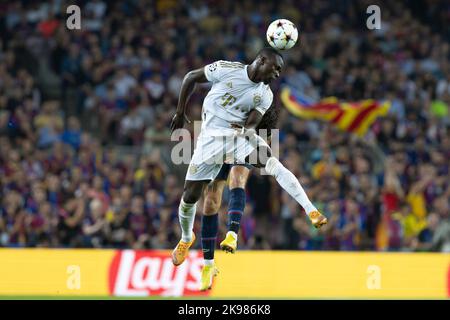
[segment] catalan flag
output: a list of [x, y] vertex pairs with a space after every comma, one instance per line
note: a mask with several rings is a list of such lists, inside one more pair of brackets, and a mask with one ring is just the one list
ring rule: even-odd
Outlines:
[[386, 115], [390, 107], [390, 102], [385, 102], [381, 103], [371, 99], [355, 102], [340, 102], [334, 97], [325, 98], [317, 102], [310, 98], [293, 90], [288, 87], [284, 87], [281, 92], [281, 99], [285, 107], [295, 116], [306, 119], [316, 119], [326, 121], [331, 123], [341, 130], [353, 133], [359, 136], [364, 136], [364, 135], [377, 117]]

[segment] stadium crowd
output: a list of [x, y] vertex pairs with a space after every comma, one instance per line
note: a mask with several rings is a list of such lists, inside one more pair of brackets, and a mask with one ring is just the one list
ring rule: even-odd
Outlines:
[[[313, 228], [298, 204], [279, 188], [273, 179], [253, 170], [247, 185], [247, 205], [241, 226], [239, 248], [244, 249], [450, 251], [450, 117], [450, 7], [446, 1], [382, 2], [382, 29], [369, 31], [365, 24], [368, 1], [329, 1], [317, 0], [270, 2], [246, 1], [109, 1], [95, 0], [79, 1], [82, 14], [82, 30], [67, 30], [65, 8], [71, 3], [63, 0], [33, 2], [17, 1], [0, 2], [0, 247], [55, 247], [174, 248], [181, 235], [176, 211], [183, 187], [184, 175], [177, 174], [163, 156], [170, 137], [169, 124], [175, 109], [182, 80], [187, 71], [219, 59], [249, 62], [265, 44], [265, 29], [269, 22], [282, 16], [296, 22], [300, 29], [299, 44], [285, 54], [286, 69], [273, 88], [275, 94], [282, 84], [287, 84], [314, 98], [333, 96], [349, 101], [371, 98], [393, 102], [388, 116], [378, 119], [362, 140], [339, 131], [326, 123], [299, 119], [287, 113], [277, 97], [276, 105], [280, 110], [280, 158], [299, 179], [316, 206], [329, 218], [329, 224], [319, 231]], [[44, 58], [60, 81], [60, 98], [49, 97], [40, 81], [40, 65]], [[200, 120], [202, 99], [209, 88], [205, 85], [200, 87], [191, 98], [189, 118]], [[227, 196], [225, 191], [219, 236], [225, 235]], [[118, 144], [141, 149], [139, 155], [121, 153]], [[196, 231], [200, 230], [201, 202], [197, 210]], [[94, 130], [81, 121], [87, 117], [96, 124]], [[369, 150], [378, 150], [384, 160], [377, 160]], [[75, 113], [68, 112], [68, 104], [75, 104]], [[76, 91], [76, 100], [71, 100], [69, 91]]]

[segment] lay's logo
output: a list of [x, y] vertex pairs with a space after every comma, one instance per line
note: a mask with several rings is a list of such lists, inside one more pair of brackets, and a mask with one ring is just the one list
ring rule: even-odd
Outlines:
[[125, 250], [117, 252], [111, 263], [109, 273], [109, 294], [117, 296], [175, 296], [196, 295], [209, 295], [209, 292], [203, 292], [197, 291], [200, 285], [201, 271], [203, 260], [201, 252], [195, 251], [191, 251], [188, 257], [182, 265], [175, 267], [172, 262], [170, 255], [167, 251], [144, 251]]

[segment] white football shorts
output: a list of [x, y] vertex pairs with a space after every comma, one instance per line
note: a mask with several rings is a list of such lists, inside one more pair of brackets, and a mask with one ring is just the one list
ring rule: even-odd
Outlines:
[[198, 137], [196, 147], [188, 168], [186, 176], [186, 180], [190, 181], [207, 180], [214, 180], [218, 174], [221, 168], [224, 163], [237, 164], [244, 164], [246, 157], [254, 151], [258, 145], [264, 145], [268, 147], [267, 143], [263, 139], [257, 135], [252, 137], [228, 135], [229, 136], [222, 135], [208, 134], [207, 130], [203, 130]]

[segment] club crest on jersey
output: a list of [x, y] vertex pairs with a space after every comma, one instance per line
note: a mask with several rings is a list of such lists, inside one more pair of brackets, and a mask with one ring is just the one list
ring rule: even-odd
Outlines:
[[190, 174], [194, 175], [198, 170], [198, 169], [197, 165], [191, 164], [189, 168], [189, 170]]
[[253, 98], [253, 102], [255, 107], [259, 106], [261, 103], [262, 98], [259, 94], [255, 94]]
[[225, 84], [230, 88], [232, 88], [232, 82], [228, 82], [228, 83]]

